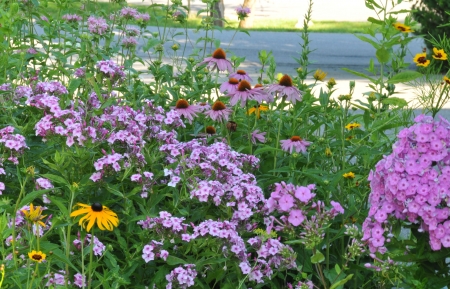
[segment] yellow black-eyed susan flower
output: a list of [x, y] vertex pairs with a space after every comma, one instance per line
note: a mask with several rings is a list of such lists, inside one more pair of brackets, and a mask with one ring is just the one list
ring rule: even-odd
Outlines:
[[416, 64], [418, 66], [426, 67], [430, 64], [430, 60], [429, 60], [425, 57], [427, 56], [426, 53], [417, 53], [414, 58], [413, 60]]
[[314, 74], [313, 77], [315, 79], [319, 81], [323, 81], [327, 75], [328, 74], [320, 69], [317, 69]]
[[41, 206], [34, 207], [32, 203], [31, 203], [28, 209], [22, 209], [21, 211], [24, 215], [25, 219], [27, 220], [31, 223], [39, 225], [43, 227], [45, 227], [46, 226], [44, 222], [41, 221], [46, 217], [46, 215], [42, 215], [43, 209]]
[[447, 60], [447, 55], [443, 49], [437, 49], [435, 46], [433, 49], [433, 53], [432, 57], [437, 60]]
[[118, 227], [119, 220], [116, 213], [112, 211], [107, 207], [99, 203], [94, 203], [90, 205], [79, 203], [75, 205], [81, 208], [71, 213], [69, 217], [76, 217], [80, 215], [85, 215], [79, 221], [79, 225], [86, 229], [88, 233], [96, 222], [98, 227], [101, 230], [107, 230], [112, 231], [114, 227]]
[[413, 32], [414, 32], [411, 28], [411, 27], [398, 22], [393, 24], [394, 28], [404, 33]]
[[444, 82], [448, 85], [450, 85], [450, 78], [446, 76], [443, 77]]
[[345, 126], [346, 129], [348, 130], [352, 130], [358, 128], [362, 127], [361, 126], [359, 123], [355, 122], [351, 123], [350, 123]]
[[355, 178], [355, 174], [352, 172], [347, 172], [349, 173], [345, 173], [344, 172], [343, 177], [347, 179], [351, 179]]
[[41, 251], [38, 251], [34, 250], [28, 253], [29, 258], [32, 260], [32, 261], [40, 263], [46, 259], [46, 254]]
[[250, 116], [254, 112], [258, 120], [260, 117], [261, 110], [262, 111], [267, 111], [269, 109], [268, 106], [264, 105], [260, 105], [260, 104], [253, 106], [252, 108], [248, 109], [248, 113]]

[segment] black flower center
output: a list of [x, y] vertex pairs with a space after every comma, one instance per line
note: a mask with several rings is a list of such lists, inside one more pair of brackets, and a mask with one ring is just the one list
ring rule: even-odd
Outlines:
[[91, 206], [91, 209], [96, 212], [101, 212], [103, 208], [102, 204], [97, 202], [95, 204], [94, 202]]
[[40, 261], [42, 258], [42, 256], [38, 254], [34, 254], [33, 256], [32, 254], [32, 259], [38, 261]]

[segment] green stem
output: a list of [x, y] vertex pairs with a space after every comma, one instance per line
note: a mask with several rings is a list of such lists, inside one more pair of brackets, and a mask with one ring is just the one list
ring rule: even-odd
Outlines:
[[88, 281], [88, 289], [90, 289], [92, 285], [92, 270], [93, 256], [94, 238], [94, 228], [93, 226], [91, 234], [90, 247], [90, 254], [89, 263], [88, 272], [89, 276]]

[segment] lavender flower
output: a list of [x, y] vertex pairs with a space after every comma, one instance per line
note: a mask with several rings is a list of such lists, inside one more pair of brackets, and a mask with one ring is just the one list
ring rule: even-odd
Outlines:
[[88, 23], [88, 28], [91, 33], [101, 36], [104, 35], [109, 28], [108, 24], [107, 24], [105, 19], [101, 17], [95, 18], [97, 17], [91, 16], [90, 16], [87, 21]]
[[195, 105], [189, 105], [189, 104], [186, 100], [182, 99], [181, 99], [176, 102], [175, 110], [182, 116], [188, 119], [189, 123], [192, 123], [194, 117], [197, 117], [197, 114], [200, 110], [199, 106]]
[[304, 140], [298, 136], [294, 136], [289, 139], [280, 141], [282, 149], [292, 154], [294, 151], [298, 153], [305, 153], [307, 148], [311, 143], [309, 142]]
[[224, 103], [220, 101], [216, 101], [213, 105], [211, 109], [211, 110], [204, 112], [205, 115], [209, 116], [212, 120], [222, 122], [228, 120], [229, 115], [232, 113], [232, 110], [226, 107]]
[[212, 57], [208, 57], [203, 60], [199, 65], [205, 64], [212, 69], [217, 69], [220, 71], [226, 71], [231, 72], [232, 70], [232, 65], [230, 61], [226, 59], [226, 54], [224, 50], [220, 48], [218, 48], [213, 52]]
[[293, 85], [292, 80], [289, 75], [285, 75], [280, 79], [278, 84], [273, 84], [268, 87], [267, 91], [272, 94], [277, 93], [278, 97], [286, 97], [286, 100], [292, 102], [292, 104], [294, 104], [298, 101], [302, 101], [302, 92], [295, 87]]
[[235, 78], [231, 77], [230, 76], [229, 80], [221, 84], [220, 88], [220, 92], [225, 93], [225, 92], [230, 93], [232, 93], [236, 91], [238, 87], [239, 83], [239, 80]]
[[253, 81], [252, 80], [252, 78], [248, 75], [246, 71], [242, 70], [238, 70], [235, 72], [230, 74], [229, 76], [230, 78], [234, 78], [238, 80], [238, 81], [245, 80], [249, 82]]
[[256, 141], [258, 141], [262, 143], [265, 143], [266, 140], [265, 139], [266, 132], [261, 132], [258, 130], [256, 130], [251, 133], [251, 140], [253, 144], [256, 144]]

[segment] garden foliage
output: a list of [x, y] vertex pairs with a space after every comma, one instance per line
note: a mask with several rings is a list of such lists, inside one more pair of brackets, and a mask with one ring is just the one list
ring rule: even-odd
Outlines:
[[[358, 38], [372, 45], [377, 50], [365, 73], [345, 69], [369, 81], [369, 90], [363, 97], [354, 95], [355, 82], [350, 82], [348, 94], [335, 95], [336, 81], [321, 70], [310, 71], [309, 31], [313, 2], [306, 13], [295, 74], [278, 71], [272, 52], [259, 51], [260, 74], [250, 76], [239, 66], [246, 61], [221, 42], [211, 11], [214, 1], [206, 1], [198, 31], [205, 34], [195, 43], [188, 41], [188, 29], [172, 28], [171, 23], [185, 24], [189, 11], [178, 1], [136, 9], [115, 1], [103, 6], [98, 2], [46, 1], [17, 1], [1, 1], [0, 30], [2, 53], [0, 64], [0, 150], [0, 232], [2, 236], [0, 288], [393, 288], [428, 288], [449, 283], [445, 254], [450, 246], [448, 238], [448, 122], [421, 115], [413, 125], [411, 105], [397, 95], [396, 84], [428, 77], [428, 68], [447, 60], [445, 47], [437, 47], [433, 61], [420, 54], [413, 60], [424, 69], [412, 72], [406, 59], [412, 21], [400, 24], [388, 8], [374, 0], [366, 1], [367, 7], [377, 13], [379, 19], [371, 18], [372, 28]], [[447, 101], [450, 82], [446, 76], [432, 94], [420, 94], [425, 112], [435, 116]], [[237, 17], [244, 17], [252, 12], [237, 9]], [[186, 54], [186, 45], [192, 45], [192, 53]], [[150, 18], [159, 25], [149, 27]], [[447, 191], [435, 191], [442, 185]]]

